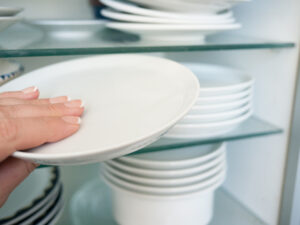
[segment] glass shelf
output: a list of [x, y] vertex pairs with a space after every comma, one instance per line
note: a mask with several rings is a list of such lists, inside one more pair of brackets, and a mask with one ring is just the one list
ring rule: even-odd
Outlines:
[[224, 135], [211, 138], [199, 139], [173, 139], [161, 138], [156, 142], [132, 154], [137, 154], [147, 152], [159, 151], [177, 148], [192, 146], [213, 143], [223, 141], [229, 141], [250, 138], [268, 135], [281, 133], [282, 131], [281, 129], [265, 121], [253, 116], [243, 123], [236, 129]]
[[[67, 38], [60, 35], [57, 36], [51, 35], [51, 32], [43, 31], [37, 27], [23, 23], [19, 23], [0, 33], [0, 57], [17, 57], [40, 56], [78, 55], [102, 54], [125, 53], [154, 52], [191, 51], [229, 50], [242, 49], [261, 49], [284, 48], [289, 48], [294, 47], [294, 43], [290, 42], [281, 42], [256, 39], [247, 37], [227, 35], [226, 33], [209, 37], [206, 44], [199, 44], [184, 42], [146, 41], [141, 39], [137, 36], [128, 34], [113, 30], [106, 29], [103, 25], [99, 25], [99, 31], [93, 35], [89, 35], [88, 31], [84, 36], [78, 37], [72, 34]], [[57, 30], [63, 30], [62, 27], [57, 27]], [[69, 29], [66, 25], [65, 30]], [[55, 27], [51, 29], [55, 31]]]

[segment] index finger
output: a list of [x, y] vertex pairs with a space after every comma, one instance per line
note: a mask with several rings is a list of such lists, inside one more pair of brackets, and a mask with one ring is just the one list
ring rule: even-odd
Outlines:
[[39, 96], [39, 91], [37, 87], [33, 86], [24, 89], [20, 91], [15, 91], [0, 93], [0, 98], [11, 98], [28, 99], [37, 99]]

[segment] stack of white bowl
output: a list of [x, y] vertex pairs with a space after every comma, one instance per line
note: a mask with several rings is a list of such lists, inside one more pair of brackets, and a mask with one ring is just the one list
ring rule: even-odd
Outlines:
[[0, 85], [1, 85], [6, 82], [15, 78], [22, 74], [23, 70], [24, 72], [24, 67], [20, 64], [14, 61], [4, 60], [6, 59], [0, 59]]
[[180, 225], [184, 224], [193, 225], [201, 225], [208, 224], [211, 219], [213, 214], [214, 194], [215, 190], [223, 183], [226, 175], [226, 147], [225, 143], [218, 143], [218, 144], [198, 146], [169, 150], [161, 152], [146, 153], [123, 157], [105, 162], [101, 171], [105, 181], [112, 188], [113, 204], [113, 213], [116, 220], [120, 225]]
[[216, 65], [192, 63], [182, 63], [193, 71], [198, 78], [200, 83], [200, 95], [196, 103], [188, 114], [171, 129], [165, 136], [168, 138], [208, 138], [226, 134], [236, 128], [244, 121], [252, 115], [252, 103], [254, 84], [254, 79], [250, 76], [241, 71], [234, 69]]
[[238, 29], [242, 26], [237, 23], [231, 11], [231, 7], [238, 2], [243, 2], [244, 0], [234, 1], [236, 0], [192, 0], [188, 1], [182, 0], [132, 0], [128, 1], [118, 0], [99, 0], [109, 8], [101, 10], [102, 15], [110, 20], [106, 23], [106, 27], [140, 35], [143, 39], [169, 41], [185, 41], [199, 43], [204, 42], [206, 35], [228, 30]]
[[7, 225], [20, 224], [25, 225], [29, 224], [40, 225], [54, 225], [62, 215], [63, 209], [63, 189], [60, 180], [59, 172], [58, 168], [54, 168], [45, 168], [37, 169], [16, 188], [10, 195], [8, 199], [0, 211], [0, 225]]
[[22, 11], [22, 8], [16, 7], [8, 7], [0, 6], [0, 31], [1, 31], [7, 28], [17, 22], [21, 20], [21, 17], [16, 16], [18, 13]]

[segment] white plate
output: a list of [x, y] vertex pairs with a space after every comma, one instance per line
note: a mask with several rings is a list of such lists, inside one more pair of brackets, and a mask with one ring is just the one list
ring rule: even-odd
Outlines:
[[19, 76], [24, 71], [24, 67], [20, 64], [16, 62], [12, 61], [9, 61], [4, 59], [0, 59], [0, 85], [6, 82]]
[[37, 169], [16, 188], [10, 195], [8, 199], [0, 211], [0, 223], [4, 225], [9, 225], [17, 223], [37, 211], [49, 201], [58, 192], [59, 186], [58, 184], [59, 178], [58, 170], [55, 168], [45, 168], [41, 169]]
[[14, 16], [18, 13], [22, 11], [23, 9], [19, 7], [5, 7], [1, 6], [0, 9], [0, 17], [9, 17]]
[[77, 40], [81, 38], [86, 38], [94, 35], [104, 27], [104, 22], [100, 20], [27, 20], [26, 23], [33, 26], [38, 28], [45, 32], [54, 37], [65, 39], [72, 39]]
[[107, 22], [106, 27], [140, 35], [141, 35], [143, 39], [155, 40], [172, 41], [192, 41], [202, 43], [206, 35], [214, 34], [214, 33], [228, 30], [237, 29], [241, 27], [241, 25], [237, 23], [227, 24], [202, 24], [204, 25], [198, 24], [159, 24], [133, 23], [111, 22]]
[[107, 171], [115, 176], [122, 178], [130, 182], [143, 185], [155, 187], [171, 187], [184, 186], [189, 185], [193, 183], [197, 183], [202, 181], [209, 177], [215, 176], [225, 169], [225, 163], [221, 163], [218, 165], [208, 170], [192, 176], [182, 178], [164, 179], [147, 178], [145, 177], [135, 176], [131, 174], [123, 172], [122, 171], [112, 167], [107, 164], [104, 165], [104, 167]]
[[10, 26], [14, 24], [22, 19], [21, 17], [0, 17], [0, 31], [2, 31], [9, 27]]
[[127, 173], [131, 173], [131, 174], [143, 177], [154, 178], [177, 178], [189, 176], [202, 172], [216, 166], [217, 165], [225, 161], [225, 153], [223, 150], [222, 154], [221, 154], [214, 158], [202, 164], [193, 167], [181, 169], [167, 170], [153, 170], [134, 167], [128, 165], [116, 160], [112, 160], [105, 162], [104, 163], [124, 171]]
[[187, 2], [175, 1], [169, 2], [158, 0], [153, 0], [149, 1], [145, 0], [130, 0], [130, 2], [139, 3], [137, 4], [145, 5], [146, 7], [173, 12], [195, 13], [204, 14], [213, 14], [230, 8], [232, 6], [228, 3], [224, 3], [226, 2], [220, 3], [203, 3], [199, 2], [195, 3], [186, 1]]
[[[249, 89], [244, 90], [240, 92], [235, 93], [226, 95], [215, 96], [203, 97], [199, 97], [197, 100], [195, 105], [211, 104], [224, 103], [241, 99], [247, 96], [247, 95], [251, 95], [253, 92], [253, 88], [249, 88]], [[201, 96], [201, 93], [200, 94]]]
[[[101, 9], [101, 14], [110, 19], [121, 21], [130, 22], [146, 23], [171, 24], [219, 24], [234, 23], [235, 19], [231, 17], [226, 18], [220, 17], [217, 15], [208, 19], [196, 20], [179, 19], [171, 18], [164, 18], [145, 16], [129, 14], [121, 12], [116, 11], [111, 9], [103, 9], [102, 11]], [[230, 13], [232, 12], [227, 12]]]
[[226, 112], [244, 107], [246, 105], [247, 105], [252, 102], [253, 95], [249, 95], [244, 98], [229, 102], [225, 103], [210, 104], [194, 105], [193, 107], [188, 114], [189, 115], [205, 115], [213, 113], [217, 113]]
[[20, 158], [34, 161], [43, 164], [81, 164], [101, 161], [127, 154], [139, 149], [141, 143], [154, 141], [176, 123], [188, 112], [195, 102], [199, 94], [199, 84], [195, 76], [183, 66], [172, 61], [156, 57], [126, 54], [122, 55], [99, 56], [73, 60], [56, 64], [34, 71], [5, 84], [0, 88], [0, 92], [19, 89], [34, 85], [38, 86], [41, 92], [41, 97], [47, 97], [63, 95], [69, 95], [72, 99], [79, 98], [84, 100], [86, 109], [80, 130], [74, 135], [59, 142], [41, 146], [28, 151], [17, 151], [13, 155]]
[[[135, 4], [132, 4], [128, 2], [123, 2], [116, 0], [101, 0], [101, 3], [110, 7], [118, 11], [126, 12], [132, 14], [154, 17], [164, 18], [183, 19], [193, 20], [194, 19], [199, 19], [197, 20], [212, 18], [210, 17], [215, 17], [215, 15], [209, 14], [200, 14], [194, 13], [196, 14], [188, 13], [181, 13], [171, 12], [161, 11], [153, 9], [147, 9], [139, 6]], [[227, 18], [232, 16], [231, 12], [230, 14], [224, 13], [226, 14], [218, 14], [219, 17], [222, 17]]]
[[188, 147], [163, 151], [147, 153], [136, 154], [136, 155], [122, 157], [118, 159], [120, 161], [136, 167], [147, 169], [159, 169], [164, 170], [179, 169], [191, 167], [199, 165], [200, 163], [204, 163], [214, 158], [224, 152], [226, 148], [226, 143], [216, 143], [218, 144], [213, 144], [197, 146]]
[[126, 181], [113, 175], [106, 170], [102, 170], [103, 175], [104, 179], [123, 187], [127, 189], [133, 190], [137, 192], [143, 193], [147, 193], [151, 195], [167, 195], [165, 196], [172, 195], [177, 195], [194, 192], [200, 190], [211, 187], [214, 184], [221, 180], [223, 180], [226, 175], [226, 171], [222, 169], [222, 172], [215, 176], [210, 177], [198, 183], [192, 184], [186, 186], [174, 187], [153, 187], [142, 185], [140, 185]]
[[169, 138], [182, 138], [184, 139], [203, 138], [213, 137], [217, 136], [222, 135], [238, 127], [241, 123], [249, 118], [252, 114], [252, 109], [244, 114], [234, 119], [217, 122], [206, 123], [198, 124], [182, 124], [176, 125], [167, 133], [166, 133], [164, 137]]
[[218, 122], [235, 118], [251, 110], [252, 109], [252, 105], [253, 104], [249, 103], [239, 108], [235, 109], [218, 113], [198, 114], [189, 114], [182, 119], [176, 124], [194, 124], [203, 123]]
[[201, 88], [200, 97], [215, 96], [219, 96], [231, 94], [235, 93], [240, 92], [251, 87], [254, 83], [254, 78], [248, 75], [244, 72], [234, 69], [222, 66], [208, 64], [190, 63], [180, 62], [192, 71], [198, 78], [201, 83]]

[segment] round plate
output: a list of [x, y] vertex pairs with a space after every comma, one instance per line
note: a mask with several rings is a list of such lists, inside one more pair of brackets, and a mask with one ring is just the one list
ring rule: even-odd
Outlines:
[[180, 124], [176, 125], [167, 133], [166, 133], [164, 137], [169, 138], [180, 138], [184, 139], [203, 138], [213, 137], [217, 136], [222, 135], [238, 127], [242, 122], [246, 120], [252, 115], [253, 111], [251, 110], [240, 116], [233, 119], [216, 122], [197, 124]]
[[181, 63], [194, 72], [198, 79], [201, 84], [201, 88], [200, 97], [215, 96], [219, 96], [231, 94], [235, 93], [240, 92], [251, 87], [254, 83], [254, 78], [248, 75], [244, 72], [234, 69], [222, 66], [206, 64], [188, 63], [183, 62]]
[[159, 169], [163, 170], [180, 169], [185, 168], [192, 167], [210, 160], [222, 153], [226, 148], [226, 143], [216, 143], [218, 144], [213, 144], [181, 148], [164, 151], [159, 152], [143, 153], [130, 156], [120, 157], [122, 158], [117, 159], [122, 162], [127, 163], [136, 167], [147, 169]]
[[84, 100], [86, 109], [82, 119], [82, 124], [80, 130], [72, 136], [56, 143], [47, 144], [27, 151], [16, 151], [13, 156], [43, 164], [80, 164], [103, 161], [136, 151], [145, 145], [154, 141], [162, 135], [188, 112], [195, 102], [199, 94], [199, 83], [193, 73], [183, 66], [172, 61], [156, 57], [137, 55], [125, 55], [98, 56], [73, 60], [56, 64], [34, 71], [5, 84], [0, 88], [1, 92], [19, 89], [34, 85], [40, 88], [41, 97], [68, 95], [73, 99], [79, 98]]
[[[185, 19], [191, 20], [195, 19], [202, 20], [200, 19], [205, 19], [213, 17], [215, 17], [215, 15], [209, 14], [200, 14], [194, 13], [196, 14], [188, 13], [181, 13], [171, 12], [161, 11], [153, 9], [149, 9], [137, 6], [137, 5], [129, 3], [130, 2], [123, 2], [116, 0], [101, 0], [101, 3], [110, 7], [118, 11], [126, 12], [132, 14], [154, 17], [164, 18]], [[226, 13], [224, 14], [218, 14], [218, 16], [226, 18], [232, 16], [232, 14], [228, 14]]]
[[137, 176], [152, 178], [178, 178], [182, 177], [191, 176], [195, 174], [200, 173], [209, 169], [221, 163], [225, 160], [225, 153], [223, 149], [222, 153], [205, 163], [198, 165], [194, 167], [180, 169], [168, 170], [153, 170], [140, 168], [131, 166], [120, 161], [116, 160], [111, 160], [104, 163], [107, 164], [118, 169]]
[[139, 184], [150, 186], [159, 187], [168, 187], [185, 186], [190, 184], [199, 182], [207, 178], [215, 175], [220, 173], [221, 171], [225, 169], [225, 163], [222, 163], [210, 169], [201, 173], [197, 174], [193, 176], [181, 178], [167, 179], [161, 179], [149, 178], [131, 175], [132, 174], [122, 172], [122, 171], [112, 167], [107, 164], [104, 167], [107, 171], [115, 176], [119, 177], [134, 183]]
[[[226, 18], [215, 15], [215, 17], [207, 18], [209, 19], [195, 20], [180, 19], [170, 18], [164, 18], [145, 16], [129, 14], [121, 12], [116, 11], [111, 9], [103, 9], [102, 11], [101, 9], [101, 14], [107, 18], [119, 21], [132, 22], [139, 23], [143, 23], [174, 24], [223, 24], [232, 23], [236, 21], [231, 17]], [[228, 12], [229, 15], [232, 12]]]
[[39, 210], [42, 207], [57, 193], [59, 187], [58, 183], [59, 179], [59, 172], [57, 168], [44, 168], [42, 169], [37, 169], [16, 188], [11, 194], [5, 204], [0, 211], [0, 224], [7, 225], [15, 224]]
[[18, 7], [5, 7], [1, 6], [0, 9], [0, 17], [10, 17], [15, 15], [23, 10], [22, 8]]

